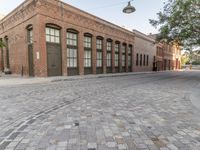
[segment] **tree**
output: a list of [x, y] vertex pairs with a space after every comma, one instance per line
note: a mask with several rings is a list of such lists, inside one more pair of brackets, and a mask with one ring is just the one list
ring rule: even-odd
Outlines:
[[150, 19], [150, 24], [151, 24], [155, 27], [159, 27], [160, 34], [158, 35], [157, 40], [159, 41], [164, 39], [168, 42], [172, 42], [172, 41], [177, 43], [185, 48], [197, 47], [200, 46], [200, 0], [168, 0], [165, 4], [162, 12], [157, 13], [158, 17], [158, 20], [154, 20]]
[[5, 47], [5, 45], [1, 40], [0, 43], [0, 48]]

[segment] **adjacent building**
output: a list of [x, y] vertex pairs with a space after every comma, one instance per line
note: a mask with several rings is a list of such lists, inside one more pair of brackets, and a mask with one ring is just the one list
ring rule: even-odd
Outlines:
[[[141, 71], [152, 71], [154, 63], [156, 59], [156, 48], [155, 39], [143, 34], [138, 31], [129, 31], [116, 25], [62, 2], [58, 0], [25, 0], [23, 3], [0, 21], [0, 40], [6, 44], [6, 47], [0, 49], [0, 71], [11, 72], [14, 74], [22, 74], [28, 76], [50, 76], [95, 74], [124, 72]], [[163, 53], [162, 60], [170, 59]]]
[[[156, 56], [154, 58], [154, 64], [153, 68], [158, 71], [169, 70], [177, 70], [181, 69], [181, 50], [179, 46], [175, 43], [171, 43], [167, 44], [167, 43], [163, 41], [163, 42], [156, 43]], [[150, 34], [148, 36], [154, 39], [156, 39], [156, 35]]]
[[155, 39], [144, 34], [136, 30], [133, 30], [133, 31], [135, 35], [134, 52], [134, 70], [135, 72], [139, 72], [152, 71], [153, 67], [153, 63], [156, 55], [156, 48]]

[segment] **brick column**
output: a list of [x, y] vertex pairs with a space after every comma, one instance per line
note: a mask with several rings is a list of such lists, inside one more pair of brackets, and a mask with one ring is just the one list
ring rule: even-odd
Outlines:
[[119, 72], [122, 72], [122, 43], [119, 43]]
[[61, 46], [62, 60], [62, 75], [67, 76], [67, 51], [66, 36], [66, 29], [64, 24], [63, 24], [61, 32]]
[[[47, 56], [46, 38], [46, 35], [45, 30], [46, 26], [45, 17], [41, 16], [37, 16], [37, 17], [33, 24], [33, 31], [34, 37], [33, 35], [34, 41], [33, 51], [34, 61], [34, 66], [35, 76], [48, 76]], [[38, 54], [38, 59], [37, 57]]]
[[97, 59], [96, 61], [97, 56], [96, 45], [96, 35], [93, 34], [92, 39], [92, 73], [95, 74], [96, 74], [96, 67]]
[[112, 62], [111, 63], [112, 69], [112, 73], [115, 73], [115, 40], [112, 41], [112, 45], [111, 58]]
[[105, 65], [107, 65], [106, 60], [106, 53], [107, 55], [106, 48], [106, 41], [107, 43], [106, 38], [104, 38], [103, 41], [103, 73], [106, 74], [106, 70], [107, 66]]
[[79, 75], [84, 75], [84, 46], [83, 44], [84, 40], [83, 42], [84, 35], [83, 37], [83, 32], [80, 32], [78, 35], [78, 61], [79, 71]]

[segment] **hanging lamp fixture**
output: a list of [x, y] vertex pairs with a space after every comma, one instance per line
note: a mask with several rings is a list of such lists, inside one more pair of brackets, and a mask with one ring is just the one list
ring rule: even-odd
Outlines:
[[123, 9], [123, 13], [127, 13], [128, 14], [132, 13], [136, 11], [135, 6], [134, 8], [131, 4], [131, 1], [129, 1], [127, 6]]

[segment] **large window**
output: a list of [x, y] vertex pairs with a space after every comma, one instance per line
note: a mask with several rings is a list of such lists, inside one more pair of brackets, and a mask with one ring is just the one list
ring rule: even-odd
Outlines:
[[31, 27], [30, 28], [29, 27], [27, 31], [28, 33], [28, 44], [33, 44], [33, 28]]
[[146, 62], [146, 55], [144, 53], [143, 62], [143, 66], [145, 66]]
[[10, 64], [9, 55], [9, 40], [7, 36], [3, 39], [5, 39], [6, 51], [6, 60], [7, 68], [10, 68]]
[[131, 67], [132, 65], [132, 46], [129, 46], [128, 49], [128, 67]]
[[46, 27], [46, 42], [56, 43], [60, 43], [60, 30], [59, 29], [55, 29], [50, 27]]
[[115, 67], [118, 67], [119, 65], [119, 45], [121, 44], [117, 43], [115, 45]]
[[91, 49], [92, 45], [92, 38], [88, 36], [85, 36], [84, 39], [84, 47], [90, 49]]
[[111, 56], [112, 46], [112, 42], [108, 41], [107, 42], [107, 67], [111, 67], [112, 63], [111, 64], [112, 60]]
[[126, 45], [122, 45], [122, 67], [125, 67], [126, 65]]
[[140, 54], [140, 66], [142, 66], [142, 54]]
[[146, 65], [149, 66], [149, 55], [147, 55], [147, 58]]
[[139, 54], [137, 52], [136, 57], [136, 66], [140, 65], [139, 64]]
[[92, 37], [88, 36], [84, 36], [84, 67], [91, 67], [92, 63], [91, 65], [92, 59]]
[[76, 33], [70, 32], [72, 31], [67, 31], [67, 43], [66, 41], [67, 45], [67, 66], [73, 68], [77, 67], [78, 66], [77, 64], [78, 58], [77, 60], [78, 56], [78, 34]]
[[103, 57], [103, 52], [102, 54], [103, 48], [103, 40], [101, 39], [97, 39], [96, 43], [97, 55], [97, 65], [96, 63], [97, 67], [102, 67]]

